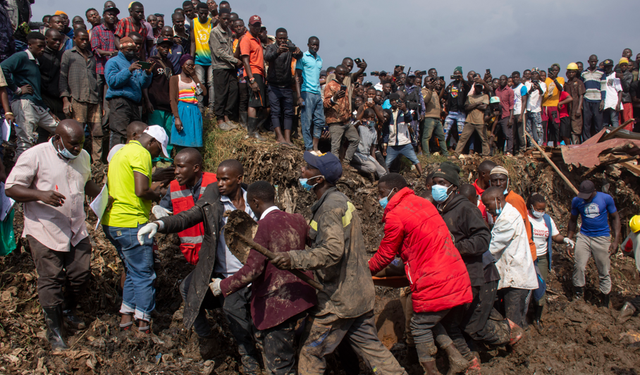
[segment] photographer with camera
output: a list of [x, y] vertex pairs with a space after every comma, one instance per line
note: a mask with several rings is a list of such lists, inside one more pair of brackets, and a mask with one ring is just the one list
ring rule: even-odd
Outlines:
[[452, 82], [445, 88], [443, 97], [446, 101], [446, 105], [448, 114], [444, 121], [445, 141], [449, 138], [450, 130], [455, 121], [457, 124], [458, 137], [460, 135], [465, 125], [466, 117], [464, 110], [464, 107], [467, 95], [471, 87], [468, 82], [464, 79], [461, 66], [459, 66], [454, 69], [453, 75], [451, 75]]
[[[546, 91], [546, 83], [540, 80], [539, 70], [535, 69], [529, 73], [527, 69], [524, 72], [524, 76], [527, 81], [525, 82], [528, 92], [528, 99], [526, 105], [526, 130], [532, 136], [536, 143], [542, 144], [544, 139], [543, 127], [542, 126], [541, 107], [542, 99]], [[530, 81], [527, 79], [530, 74]]]
[[292, 86], [294, 82], [291, 66], [293, 57], [297, 60], [302, 58], [302, 52], [288, 38], [288, 34], [287, 30], [283, 28], [276, 29], [276, 43], [267, 46], [264, 53], [264, 60], [270, 65], [267, 74], [269, 103], [271, 110], [271, 117], [276, 136], [276, 140], [285, 147], [295, 147], [291, 141], [290, 136], [293, 123], [294, 111], [293, 95]]
[[445, 137], [440, 115], [441, 113], [441, 107], [439, 94], [442, 88], [441, 82], [435, 77], [430, 75], [425, 78], [422, 92], [424, 103], [426, 108], [422, 125], [422, 148], [427, 157], [430, 153], [429, 144], [432, 135], [438, 139], [442, 156], [449, 156], [446, 146]]

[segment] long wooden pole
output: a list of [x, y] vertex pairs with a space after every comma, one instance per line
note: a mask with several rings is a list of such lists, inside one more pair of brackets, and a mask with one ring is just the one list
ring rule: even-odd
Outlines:
[[[259, 252], [270, 260], [275, 259], [275, 254], [266, 248], [257, 243], [251, 239], [246, 237], [243, 235], [234, 231], [225, 232], [225, 236], [228, 235], [235, 236], [248, 245], [252, 248]], [[313, 279], [299, 270], [295, 269], [289, 271], [296, 276], [310, 285], [319, 290], [324, 290], [323, 285]]]
[[554, 162], [547, 156], [545, 151], [541, 148], [529, 133], [525, 130], [525, 133], [529, 138], [534, 145], [556, 172], [571, 189], [577, 195], [579, 192], [575, 187], [568, 179], [560, 170]]

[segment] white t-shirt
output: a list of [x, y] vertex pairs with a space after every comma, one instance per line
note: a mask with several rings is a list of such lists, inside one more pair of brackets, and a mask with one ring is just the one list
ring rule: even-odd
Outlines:
[[[620, 79], [615, 76], [616, 72], [612, 72], [609, 76], [606, 77], [606, 95], [604, 109], [610, 108], [615, 109], [618, 102], [618, 94], [622, 89]], [[616, 109], [618, 110], [622, 110], [622, 106]]]
[[513, 89], [514, 95], [514, 115], [520, 115], [522, 108], [522, 96], [526, 95], [528, 91], [527, 87], [521, 83], [520, 83], [517, 87]]
[[541, 112], [541, 108], [542, 98], [547, 89], [545, 83], [539, 80], [539, 85], [542, 91], [542, 95], [538, 90], [532, 90], [532, 82], [528, 80], [525, 85], [529, 94], [529, 97], [526, 110], [534, 113]]
[[[536, 252], [538, 258], [548, 253], [548, 243], [549, 231], [545, 223], [544, 218], [538, 219], [534, 217], [529, 213], [528, 216], [533, 229], [532, 233], [534, 242], [536, 247]], [[550, 218], [552, 229], [552, 236], [558, 235], [559, 232], [552, 218]]]

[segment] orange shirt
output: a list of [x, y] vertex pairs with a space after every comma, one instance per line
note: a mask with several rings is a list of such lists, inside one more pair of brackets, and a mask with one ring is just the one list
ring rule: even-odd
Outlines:
[[537, 257], [536, 247], [532, 237], [532, 227], [529, 221], [527, 209], [526, 204], [524, 200], [521, 196], [514, 192], [510, 191], [505, 198], [506, 202], [510, 204], [518, 210], [523, 218], [525, 225], [527, 233], [530, 249], [532, 256], [532, 260], [535, 261]]
[[[259, 74], [263, 77], [265, 77], [264, 61], [262, 44], [259, 39], [254, 37], [249, 33], [245, 33], [239, 44], [242, 56], [249, 56], [250, 67], [253, 75]], [[244, 73], [244, 77], [248, 76], [246, 70]]]

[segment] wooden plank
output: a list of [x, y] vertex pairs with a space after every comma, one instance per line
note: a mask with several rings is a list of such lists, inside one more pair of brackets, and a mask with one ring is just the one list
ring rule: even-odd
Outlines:
[[568, 179], [560, 170], [557, 166], [546, 154], [532, 137], [525, 129], [525, 134], [529, 137], [532, 143], [542, 154], [547, 161], [552, 167], [556, 172], [571, 189], [577, 195], [579, 192], [575, 187]]

